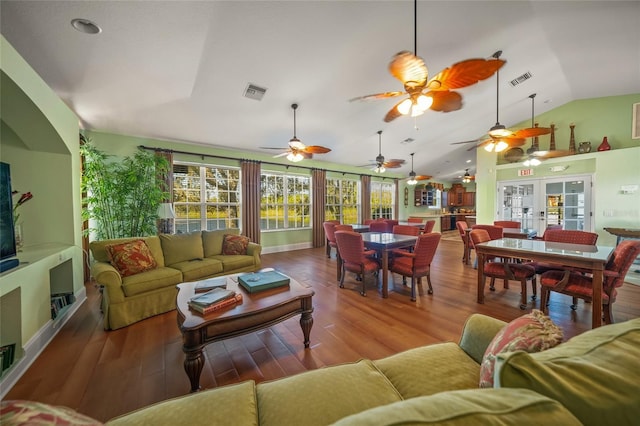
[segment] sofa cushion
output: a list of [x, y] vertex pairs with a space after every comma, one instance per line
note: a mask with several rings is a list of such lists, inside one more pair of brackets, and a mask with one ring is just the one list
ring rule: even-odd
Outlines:
[[451, 342], [447, 342], [411, 349], [380, 360], [374, 361], [375, 366], [389, 379], [404, 399], [433, 394], [444, 391], [462, 389], [477, 388], [480, 366], [457, 345]]
[[255, 259], [253, 256], [245, 255], [216, 255], [209, 258], [217, 260], [222, 263], [224, 271], [230, 271], [232, 272], [244, 270], [247, 268], [255, 267]]
[[258, 425], [258, 420], [254, 382], [250, 380], [237, 384], [225, 386], [192, 394], [161, 402], [108, 421], [107, 425], [114, 426], [118, 425], [135, 426], [161, 425]]
[[225, 235], [239, 235], [240, 233], [239, 229], [235, 228], [231, 228], [229, 229], [225, 229], [206, 231], [202, 231], [202, 238], [204, 249], [204, 256], [208, 257], [222, 254], [222, 248]]
[[561, 329], [555, 325], [549, 317], [545, 315], [542, 311], [534, 309], [531, 313], [522, 316], [512, 321], [503, 327], [496, 335], [488, 347], [485, 353], [481, 364], [480, 377], [480, 387], [488, 388], [493, 386], [493, 380], [495, 359], [497, 354], [505, 352], [521, 351], [530, 352], [538, 352], [555, 346], [561, 343], [563, 338], [563, 333]]
[[208, 258], [180, 262], [171, 265], [171, 267], [181, 271], [184, 282], [194, 281], [208, 278], [223, 272], [223, 265], [219, 260]]
[[497, 359], [495, 379], [497, 387], [520, 388], [527, 388], [556, 400], [563, 404], [585, 425], [621, 424], [637, 424], [640, 414], [640, 318], [593, 329], [576, 336], [552, 349], [543, 352], [531, 354], [520, 352], [500, 354]]
[[535, 426], [543, 424], [564, 425], [569, 426], [582, 424], [559, 402], [525, 389], [476, 389], [446, 392], [428, 396], [415, 398], [371, 409], [364, 412], [346, 417], [335, 423], [334, 426], [437, 425], [502, 425]]
[[224, 236], [222, 251], [222, 255], [247, 255], [247, 247], [250, 241], [248, 237], [240, 235], [234, 235], [228, 234]]
[[160, 239], [164, 256], [165, 264], [171, 266], [177, 263], [191, 260], [204, 258], [203, 244], [200, 231], [182, 234], [161, 234]]
[[181, 271], [171, 268], [163, 267], [147, 271], [134, 275], [122, 278], [122, 287], [126, 297], [128, 297], [167, 287], [172, 287], [179, 283], [183, 282], [183, 277]]
[[143, 240], [139, 239], [134, 241], [107, 245], [106, 250], [108, 254], [110, 263], [116, 268], [122, 277], [134, 275], [157, 267], [157, 263], [153, 257], [149, 248]]
[[159, 267], [165, 266], [163, 253], [161, 244], [158, 236], [146, 236], [148, 237], [128, 238], [124, 238], [105, 240], [91, 241], [89, 245], [94, 260], [101, 262], [109, 262], [109, 258], [106, 249], [108, 245], [134, 241], [140, 239], [144, 240], [151, 252]]
[[314, 370], [274, 381], [261, 383], [256, 386], [258, 403], [259, 421], [260, 426], [302, 425], [309, 426], [330, 424], [344, 417], [367, 409], [401, 400], [401, 396], [384, 375], [368, 360], [362, 360], [356, 363], [345, 364]]
[[41, 426], [54, 425], [77, 426], [97, 426], [103, 423], [63, 406], [55, 406], [39, 402], [19, 400], [9, 400], [7, 401], [2, 401], [0, 407], [0, 424], [8, 426], [32, 426], [36, 425]]

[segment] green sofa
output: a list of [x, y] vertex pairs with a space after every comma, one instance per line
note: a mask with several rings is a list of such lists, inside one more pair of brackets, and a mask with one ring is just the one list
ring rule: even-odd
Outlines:
[[481, 360], [489, 342], [506, 323], [480, 314], [473, 314], [465, 325], [459, 344], [449, 342], [412, 349], [377, 361], [366, 360], [323, 368], [276, 380], [257, 384], [249, 381], [205, 391], [162, 402], [110, 420], [107, 424], [113, 426], [136, 425], [294, 425], [416, 425], [420, 424], [473, 425], [481, 424], [528, 425], [550, 424], [557, 425], [632, 425], [640, 419], [640, 319], [607, 326], [586, 332], [546, 351], [532, 354], [516, 352], [499, 355], [495, 374], [496, 385], [491, 389], [478, 389]]
[[122, 277], [116, 268], [110, 264], [106, 246], [131, 241], [141, 238], [129, 238], [95, 241], [91, 242], [89, 247], [92, 255], [91, 275], [102, 288], [102, 305], [105, 329], [116, 329], [127, 326], [143, 319], [175, 309], [176, 284], [234, 273], [257, 271], [261, 266], [261, 245], [249, 242], [246, 255], [222, 255], [225, 234], [239, 235], [239, 229], [224, 229], [226, 230], [203, 231], [181, 234], [162, 234], [158, 236], [141, 237], [149, 248], [157, 264], [156, 268], [133, 275]]

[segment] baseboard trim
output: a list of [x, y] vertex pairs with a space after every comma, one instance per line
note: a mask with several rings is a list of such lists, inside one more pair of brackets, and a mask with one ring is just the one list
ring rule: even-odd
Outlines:
[[75, 293], [76, 301], [73, 305], [60, 316], [54, 320], [50, 320], [37, 332], [31, 338], [23, 347], [24, 355], [19, 359], [15, 363], [6, 373], [0, 382], [0, 400], [4, 398], [35, 360], [39, 357], [42, 352], [51, 342], [64, 325], [87, 299], [85, 286], [81, 286], [83, 287]]
[[311, 242], [304, 242], [306, 243], [301, 243], [284, 245], [280, 246], [264, 247], [262, 249], [262, 253], [266, 254], [282, 252], [297, 250], [312, 248]]

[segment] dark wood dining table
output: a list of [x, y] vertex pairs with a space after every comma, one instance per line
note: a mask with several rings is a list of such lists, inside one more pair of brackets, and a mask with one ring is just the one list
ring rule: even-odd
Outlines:
[[[503, 237], [505, 238], [528, 239], [532, 239], [537, 235], [537, 231], [533, 229], [523, 228], [503, 228]], [[470, 264], [470, 255], [471, 251], [470, 236], [471, 227], [465, 229], [464, 248], [463, 260], [465, 264]]]
[[484, 264], [486, 256], [492, 256], [506, 258], [515, 258], [554, 263], [569, 267], [576, 267], [591, 270], [593, 275], [592, 284], [592, 328], [600, 327], [602, 323], [602, 298], [603, 270], [614, 248], [610, 246], [571, 244], [519, 238], [504, 238], [479, 244], [475, 248], [478, 259], [477, 290], [477, 303], [484, 303], [484, 289], [485, 285], [484, 272]]
[[[393, 249], [413, 246], [417, 240], [416, 236], [403, 235], [390, 233], [368, 232], [361, 232], [365, 248], [376, 251], [381, 260], [382, 272], [382, 289], [381, 291], [383, 299], [388, 297], [388, 267], [389, 251]], [[340, 258], [338, 254], [337, 269], [337, 275], [338, 281], [341, 277], [341, 272], [342, 266]]]

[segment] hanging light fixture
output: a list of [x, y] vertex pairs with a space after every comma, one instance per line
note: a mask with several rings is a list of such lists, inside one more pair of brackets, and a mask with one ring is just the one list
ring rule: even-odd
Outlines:
[[304, 156], [299, 152], [295, 152], [291, 151], [293, 152], [288, 153], [286, 158], [290, 161], [293, 162], [298, 162], [304, 159]]
[[471, 176], [468, 171], [468, 169], [465, 169], [465, 173], [462, 180], [463, 183], [470, 183], [471, 181]]
[[411, 171], [409, 174], [409, 179], [406, 183], [408, 184], [406, 185], [417, 185], [416, 174], [414, 171], [413, 164], [413, 158], [415, 153], [411, 153]]
[[[511, 132], [503, 125], [505, 124], [500, 124], [499, 115], [500, 85], [500, 68], [498, 68], [496, 72], [496, 123], [489, 131], [489, 136], [496, 138], [506, 137], [511, 135]], [[499, 59], [502, 54], [502, 50], [498, 50], [497, 52], [493, 54], [493, 58]], [[495, 148], [495, 144], [490, 144], [486, 146], [493, 145], [491, 149]], [[508, 146], [505, 142], [503, 150]], [[491, 150], [485, 147], [487, 151]]]
[[304, 149], [304, 144], [297, 138], [296, 133], [296, 111], [299, 105], [294, 103], [290, 106], [293, 110], [293, 136], [289, 142], [289, 146], [291, 150], [286, 157], [289, 161], [294, 162], [298, 162], [304, 159], [303, 154], [297, 149]]
[[[541, 161], [532, 154], [538, 149], [533, 147], [538, 145], [538, 138], [536, 135], [532, 143], [532, 147], [527, 150], [527, 154], [528, 154], [527, 158], [523, 163], [524, 167], [535, 166], [541, 165]], [[535, 113], [534, 110], [534, 99], [536, 96], [535, 92], [528, 97], [532, 100], [532, 112], [531, 127], [534, 128], [538, 126], [534, 122]]]
[[379, 136], [379, 153], [377, 157], [376, 158], [376, 166], [373, 170], [377, 173], [383, 173], [387, 170], [384, 166], [384, 162], [385, 160], [381, 153], [381, 139], [382, 129], [377, 132]]

